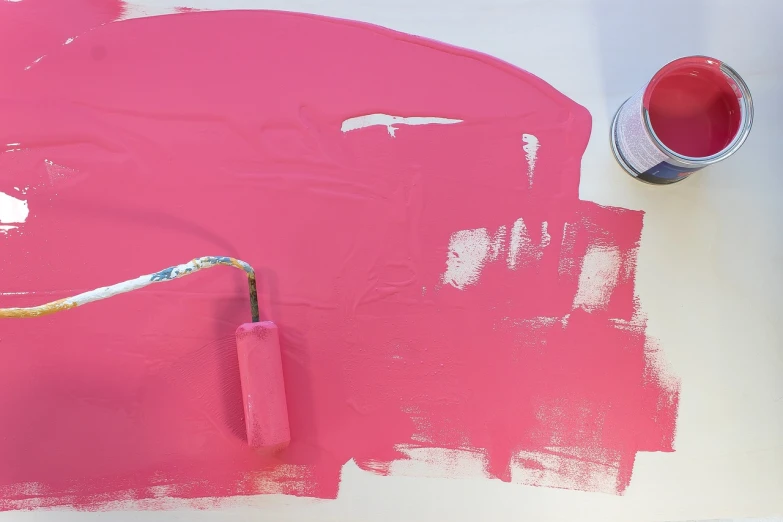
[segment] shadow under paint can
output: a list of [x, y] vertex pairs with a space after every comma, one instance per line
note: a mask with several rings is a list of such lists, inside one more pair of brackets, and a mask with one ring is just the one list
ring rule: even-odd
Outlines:
[[629, 174], [642, 181], [654, 184], [670, 184], [684, 179], [694, 172], [728, 157], [739, 149], [749, 134], [753, 118], [753, 104], [749, 89], [743, 79], [730, 67], [716, 59], [703, 56], [691, 56], [674, 60], [660, 69], [646, 85], [619, 108], [613, 120], [611, 128], [611, 145], [617, 161]]

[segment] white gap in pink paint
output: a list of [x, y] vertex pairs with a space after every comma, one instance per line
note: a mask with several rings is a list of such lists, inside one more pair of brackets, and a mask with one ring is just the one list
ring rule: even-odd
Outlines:
[[540, 261], [543, 255], [543, 249], [550, 245], [551, 238], [548, 232], [548, 222], [541, 222], [541, 240], [536, 244], [529, 236], [523, 218], [518, 218], [513, 225], [509, 236], [505, 225], [499, 227], [495, 233], [491, 235], [486, 228], [462, 230], [453, 233], [450, 238], [445, 271], [441, 278], [442, 283], [450, 285], [462, 291], [468, 286], [477, 283], [486, 263], [496, 261], [506, 249], [506, 244], [508, 241], [508, 253], [505, 259], [508, 269], [515, 270], [521, 266]]
[[493, 261], [497, 260], [504, 250], [504, 246], [506, 237], [506, 226], [500, 226], [495, 234], [492, 238], [490, 245], [489, 260]]
[[527, 231], [526, 226], [522, 218], [518, 218], [514, 223], [511, 231], [510, 244], [507, 261], [508, 268], [514, 270], [518, 268], [521, 264], [526, 264], [533, 261], [539, 261], [543, 255], [543, 248], [547, 247], [551, 241], [551, 237], [548, 233], [548, 226], [547, 222], [543, 222], [541, 228], [541, 242], [538, 244], [534, 244]]
[[506, 316], [502, 318], [494, 325], [494, 329], [509, 328], [528, 330], [534, 330], [549, 327], [557, 323], [562, 321], [562, 317], [538, 316], [527, 318], [514, 318]]
[[622, 260], [619, 248], [611, 246], [590, 245], [582, 261], [581, 271], [579, 276], [577, 290], [573, 303], [573, 309], [581, 308], [587, 311], [605, 308], [608, 304], [614, 289], [618, 282]]
[[29, 215], [29, 211], [27, 201], [19, 199], [4, 193], [0, 191], [0, 233], [6, 234], [11, 230], [18, 228], [18, 224], [24, 223]]
[[30, 69], [36, 64], [40, 62], [46, 55], [42, 55], [36, 59], [29, 65], [25, 67], [25, 70], [29, 70]]
[[398, 128], [393, 125], [418, 125], [441, 124], [452, 124], [461, 123], [463, 120], [438, 117], [406, 117], [383, 114], [378, 113], [353, 117], [342, 121], [341, 130], [344, 133], [372, 126], [385, 126], [390, 136], [395, 138], [395, 132]]
[[445, 272], [442, 276], [442, 283], [451, 285], [461, 290], [468, 286], [477, 282], [487, 260], [491, 243], [487, 228], [457, 231], [451, 235], [447, 257], [447, 267]]
[[523, 148], [526, 154], [526, 160], [528, 164], [527, 174], [528, 176], [529, 186], [532, 187], [535, 167], [537, 159], [537, 153], [540, 146], [538, 138], [531, 134], [523, 134], [522, 139], [525, 144]]

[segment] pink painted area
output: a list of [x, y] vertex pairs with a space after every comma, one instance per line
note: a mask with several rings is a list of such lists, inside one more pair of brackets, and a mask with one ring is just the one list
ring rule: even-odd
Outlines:
[[[270, 458], [247, 446], [234, 331], [249, 316], [244, 275], [218, 269], [42, 319], [2, 322], [0, 337], [0, 493], [3, 509], [69, 504], [89, 508], [114, 499], [221, 497], [269, 492], [335, 498], [341, 467], [352, 458], [365, 469], [384, 474], [412, 448], [466, 449], [485, 461], [485, 476], [539, 485], [622, 492], [629, 483], [638, 451], [671, 451], [678, 399], [677, 384], [664, 378], [634, 297], [635, 260], [643, 214], [578, 200], [580, 161], [591, 131], [588, 112], [533, 75], [484, 55], [366, 25], [317, 17], [270, 12], [199, 12], [101, 25], [64, 47], [58, 39], [122, 8], [74, 2], [68, 19], [50, 19], [52, 39], [36, 33], [22, 48], [36, 51], [5, 61], [0, 92], [0, 143], [21, 142], [22, 151], [0, 154], [0, 191], [28, 185], [29, 220], [0, 239], [0, 289], [30, 294], [2, 296], [3, 306], [31, 305], [134, 276], [199, 255], [229, 255], [249, 261], [258, 271], [262, 316], [278, 325], [292, 440], [288, 449]], [[461, 230], [500, 229], [497, 260], [484, 263], [477, 281], [461, 290], [443, 282], [452, 234]], [[375, 113], [460, 119], [458, 124], [399, 125], [393, 138], [383, 125], [341, 132], [344, 119]], [[0, 3], [0, 43], [26, 41], [25, 28], [5, 21], [35, 19], [37, 2]], [[539, 142], [531, 185], [522, 134], [534, 135]], [[521, 217], [525, 225], [514, 270], [505, 262]], [[26, 71], [27, 59], [39, 52], [47, 57]], [[47, 161], [68, 169], [53, 177]]]
[[236, 335], [240, 378], [248, 445], [261, 451], [273, 453], [282, 449], [290, 444], [290, 431], [278, 331], [276, 325], [268, 320], [259, 322], [242, 324], [238, 329]]
[[9, 2], [3, 1], [0, 5], [0, 37], [4, 50], [0, 54], [0, 69], [2, 73], [0, 85], [4, 89], [11, 86], [13, 75], [43, 55], [54, 52], [67, 40], [120, 17], [124, 12], [124, 5], [121, 1], [103, 0], [24, 0], [19, 2]]

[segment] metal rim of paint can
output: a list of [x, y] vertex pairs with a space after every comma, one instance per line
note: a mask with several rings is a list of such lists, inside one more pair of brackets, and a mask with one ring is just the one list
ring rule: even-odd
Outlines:
[[[668, 63], [658, 71], [648, 83], [635, 95], [626, 99], [617, 110], [613, 118], [610, 130], [610, 144], [616, 160], [625, 171], [637, 180], [653, 185], [664, 185], [671, 184], [684, 180], [696, 171], [727, 158], [736, 152], [746, 140], [752, 126], [754, 109], [752, 97], [748, 86], [739, 74], [731, 67], [719, 60], [701, 55], [693, 55], [679, 58]], [[653, 181], [645, 178], [645, 173], [636, 169], [624, 158], [617, 141], [618, 122], [624, 109], [630, 109], [627, 104], [633, 97], [647, 95], [656, 78], [670, 67], [689, 60], [703, 60], [709, 63], [719, 65], [719, 69], [727, 79], [734, 90], [739, 92], [740, 121], [738, 130], [732, 140], [717, 153], [703, 157], [693, 157], [678, 153], [663, 143], [654, 131], [651, 121], [649, 112], [645, 106], [641, 104], [639, 117], [643, 125], [645, 136], [658, 152], [669, 161], [688, 170], [687, 174], [671, 181]]]

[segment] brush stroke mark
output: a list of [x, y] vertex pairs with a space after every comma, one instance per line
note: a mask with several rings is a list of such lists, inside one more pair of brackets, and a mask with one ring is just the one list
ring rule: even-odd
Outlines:
[[[52, 0], [46, 26], [32, 25], [39, 2], [0, 3], [0, 61], [0, 143], [22, 143], [24, 150], [0, 155], [0, 190], [34, 186], [24, 197], [35, 212], [21, 235], [11, 230], [0, 249], [2, 307], [29, 307], [45, 295], [55, 301], [147, 266], [217, 250], [252, 263], [259, 274], [259, 307], [279, 326], [292, 438], [289, 448], [273, 459], [252, 452], [237, 431], [243, 424], [234, 332], [247, 315], [246, 273], [198, 274], [78, 310], [39, 319], [45, 326], [32, 331], [27, 321], [4, 321], [0, 370], [0, 417], [6, 427], [0, 440], [0, 509], [70, 505], [90, 510], [122, 498], [150, 507], [167, 496], [189, 499], [270, 493], [336, 498], [342, 466], [350, 461], [370, 472], [481, 476], [534, 485], [622, 493], [628, 486], [639, 451], [673, 451], [679, 384], [662, 370], [662, 351], [648, 338], [634, 292], [635, 261], [642, 228], [642, 213], [578, 200], [580, 162], [590, 135], [590, 114], [537, 77], [490, 57], [363, 24], [278, 12], [196, 12], [107, 23], [125, 13], [122, 3]], [[341, 132], [341, 122], [380, 111], [398, 115], [448, 115], [460, 124], [409, 125], [396, 140], [376, 130]], [[444, 279], [450, 258], [466, 248], [456, 231], [470, 231], [477, 247], [463, 273]], [[524, 133], [538, 139], [533, 185], [525, 175], [531, 166], [519, 141]], [[71, 168], [79, 181], [52, 185], [53, 165]], [[26, 72], [24, 67], [43, 54], [47, 57]], [[232, 38], [203, 38], [219, 32]]]

